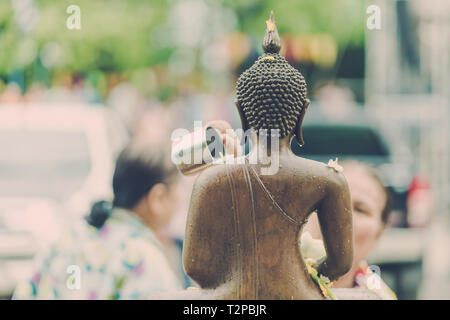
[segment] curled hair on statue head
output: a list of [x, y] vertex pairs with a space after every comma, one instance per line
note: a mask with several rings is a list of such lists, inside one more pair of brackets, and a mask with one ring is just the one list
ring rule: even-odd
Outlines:
[[272, 14], [270, 19], [266, 21], [267, 25], [266, 34], [263, 43], [264, 54], [247, 70], [239, 78], [237, 84], [237, 93], [236, 104], [241, 117], [244, 131], [250, 128], [257, 130], [264, 129], [270, 130], [279, 129], [280, 138], [293, 134], [301, 136], [300, 128], [301, 120], [309, 103], [307, 97], [307, 89], [305, 80], [301, 73], [290, 65], [285, 58], [278, 54], [281, 44]]

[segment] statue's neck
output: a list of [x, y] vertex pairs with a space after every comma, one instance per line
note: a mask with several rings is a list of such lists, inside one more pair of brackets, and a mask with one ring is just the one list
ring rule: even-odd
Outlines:
[[279, 154], [283, 154], [288, 152], [291, 150], [290, 145], [291, 140], [292, 136], [290, 135], [277, 140], [278, 141], [268, 138], [264, 138], [259, 136], [255, 136], [253, 142], [260, 154], [265, 154], [270, 157], [273, 152], [279, 152]]

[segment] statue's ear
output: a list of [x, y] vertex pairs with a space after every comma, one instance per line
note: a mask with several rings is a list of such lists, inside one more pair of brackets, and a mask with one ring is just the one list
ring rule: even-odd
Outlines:
[[305, 113], [310, 103], [310, 99], [306, 99], [305, 103], [302, 110], [301, 114], [298, 119], [297, 122], [294, 132], [297, 137], [300, 146], [303, 146], [304, 144], [303, 136], [302, 131], [302, 125]]
[[249, 128], [249, 126], [242, 109], [240, 106], [238, 101], [236, 99], [235, 104], [236, 106], [239, 113], [239, 114], [241, 121], [242, 128], [244, 132], [248, 130]]
[[241, 121], [242, 128], [244, 133], [240, 142], [243, 147], [245, 144], [245, 137], [246, 137], [245, 133], [249, 128], [249, 126], [245, 116], [241, 107], [239, 104], [238, 100], [235, 100], [235, 104], [237, 108]]

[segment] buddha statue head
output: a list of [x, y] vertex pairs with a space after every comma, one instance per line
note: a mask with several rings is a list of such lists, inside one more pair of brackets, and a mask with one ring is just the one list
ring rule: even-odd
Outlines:
[[264, 40], [262, 46], [264, 52], [253, 65], [240, 76], [237, 83], [237, 96], [236, 103], [241, 119], [243, 130], [253, 129], [258, 133], [260, 129], [271, 130], [278, 129], [279, 138], [289, 137], [296, 135], [300, 144], [304, 144], [301, 127], [304, 115], [310, 101], [306, 98], [307, 92], [306, 83], [302, 74], [288, 63], [284, 57], [279, 54], [281, 43], [275, 23], [273, 12], [271, 12], [270, 19], [266, 21], [267, 26]]

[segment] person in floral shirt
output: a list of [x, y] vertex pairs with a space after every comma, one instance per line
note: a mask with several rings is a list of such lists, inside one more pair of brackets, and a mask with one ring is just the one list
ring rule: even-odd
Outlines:
[[61, 238], [58, 242], [37, 256], [35, 260], [36, 272], [26, 281], [18, 285], [14, 293], [13, 299], [141, 299], [158, 292], [179, 290], [183, 287], [167, 257], [163, 245], [157, 234], [167, 225], [176, 209], [180, 194], [176, 169], [161, 149], [144, 143], [134, 142], [122, 151], [117, 161], [113, 179], [114, 202], [101, 201], [94, 204], [86, 223], [75, 224]]

